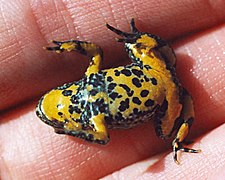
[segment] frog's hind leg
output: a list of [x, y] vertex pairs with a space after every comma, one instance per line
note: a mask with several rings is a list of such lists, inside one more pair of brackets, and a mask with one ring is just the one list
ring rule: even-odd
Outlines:
[[196, 153], [200, 151], [199, 150], [189, 149], [182, 146], [194, 119], [194, 115], [193, 102], [191, 97], [185, 89], [183, 89], [183, 91], [181, 95], [181, 97], [179, 97], [179, 89], [177, 88], [173, 88], [172, 86], [169, 88], [167, 88], [166, 97], [157, 111], [155, 119], [155, 126], [156, 134], [160, 137], [164, 139], [169, 138], [176, 129], [177, 131], [176, 136], [172, 144], [174, 155], [174, 160], [178, 165], [179, 163], [177, 157], [177, 152], [180, 150], [186, 152]]
[[92, 73], [97, 73], [100, 69], [103, 53], [101, 48], [95, 44], [93, 43], [82, 41], [74, 40], [71, 40], [67, 41], [61, 41], [63, 42], [57, 41], [51, 41], [58, 46], [50, 47], [45, 47], [46, 50], [53, 51], [59, 53], [66, 51], [68, 52], [72, 51], [76, 51], [81, 54], [88, 56], [90, 60], [90, 64], [86, 72], [86, 74], [87, 76], [91, 74]]
[[191, 96], [186, 92], [188, 91], [184, 90], [182, 98], [183, 101], [182, 105], [183, 105], [180, 117], [179, 116], [179, 120], [181, 120], [179, 128], [176, 134], [176, 136], [172, 143], [174, 155], [174, 160], [178, 165], [179, 163], [179, 162], [177, 158], [177, 152], [180, 150], [184, 152], [195, 153], [201, 152], [201, 150], [190, 149], [182, 146], [184, 145], [181, 145], [184, 143], [185, 139], [188, 134], [190, 128], [194, 119], [194, 113], [193, 102]]

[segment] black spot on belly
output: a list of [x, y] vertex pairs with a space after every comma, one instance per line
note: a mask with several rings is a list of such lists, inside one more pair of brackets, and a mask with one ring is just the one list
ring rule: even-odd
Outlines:
[[110, 91], [114, 91], [113, 90], [116, 86], [118, 84], [114, 83], [110, 83], [108, 86], [109, 93]]
[[125, 75], [126, 76], [131, 76], [133, 74], [129, 71], [131, 70], [124, 69], [120, 71], [122, 72], [121, 73]]
[[147, 70], [152, 69], [149, 65], [144, 65], [144, 66]]
[[78, 107], [70, 105], [69, 108], [69, 110], [68, 110], [70, 114], [73, 114], [74, 112], [80, 114], [81, 112], [81, 111]]
[[94, 115], [98, 115], [100, 113], [106, 113], [107, 111], [107, 104], [104, 103], [104, 99], [102, 98], [98, 98], [96, 101], [91, 104], [91, 107], [93, 108], [91, 108], [94, 113]]
[[110, 76], [108, 76], [107, 79], [108, 82], [112, 82], [113, 80], [114, 79]]
[[119, 108], [118, 109], [122, 112], [129, 108], [129, 99], [127, 98], [126, 97], [125, 101], [121, 101], [120, 104]]
[[125, 90], [126, 90], [127, 93], [129, 93], [131, 89], [126, 85], [124, 84], [119, 84], [119, 86], [123, 88]]
[[119, 76], [120, 74], [120, 70], [119, 72], [116, 68], [116, 70], [114, 70], [115, 74], [115, 76]]
[[132, 73], [140, 78], [143, 74], [144, 73], [140, 70], [134, 69], [132, 69]]
[[58, 112], [58, 115], [61, 116], [64, 114], [62, 112]]
[[145, 102], [145, 106], [148, 107], [153, 106], [154, 105], [154, 101], [150, 99], [149, 99]]
[[94, 96], [98, 93], [98, 91], [94, 89], [93, 88], [90, 92], [91, 95]]
[[131, 91], [127, 93], [129, 97], [133, 96], [134, 92], [132, 89]]
[[122, 95], [118, 95], [118, 98], [122, 98], [123, 96]]
[[133, 111], [133, 115], [141, 115], [142, 114], [142, 110], [141, 112], [138, 108], [134, 108]]
[[151, 81], [153, 85], [157, 85], [157, 79], [153, 78], [151, 78]]
[[79, 104], [80, 102], [79, 101], [79, 97], [77, 95], [73, 95], [70, 100], [73, 104]]
[[143, 86], [142, 85], [139, 80], [138, 78], [134, 78], [133, 77], [132, 82], [135, 86], [139, 88], [139, 87]]
[[119, 94], [115, 92], [113, 92], [109, 94], [109, 97], [113, 100], [115, 100], [118, 96]]
[[149, 91], [147, 90], [142, 90], [140, 94], [142, 98], [143, 97], [147, 97], [147, 96], [149, 93]]
[[138, 97], [133, 97], [132, 99], [133, 103], [140, 105], [141, 103], [141, 102]]
[[65, 96], [71, 96], [72, 94], [72, 90], [65, 90], [61, 92], [63, 93], [62, 94]]
[[148, 77], [146, 76], [144, 76], [145, 81], [148, 82], [150, 81]]

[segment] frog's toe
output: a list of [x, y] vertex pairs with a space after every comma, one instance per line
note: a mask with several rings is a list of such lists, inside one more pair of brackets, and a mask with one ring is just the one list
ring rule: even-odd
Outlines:
[[173, 150], [174, 156], [173, 156], [175, 163], [180, 164], [180, 162], [178, 160], [178, 154], [177, 156], [178, 151], [181, 151], [191, 153], [198, 153], [202, 151], [200, 150], [199, 150], [183, 147], [183, 146], [181, 142], [174, 141], [173, 144]]
[[60, 47], [61, 46], [56, 46], [54, 47], [43, 47], [44, 49], [49, 51], [53, 51], [57, 53], [60, 53], [64, 51], [65, 50]]

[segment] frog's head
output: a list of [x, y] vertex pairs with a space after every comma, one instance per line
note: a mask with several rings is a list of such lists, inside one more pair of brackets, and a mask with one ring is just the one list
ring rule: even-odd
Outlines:
[[68, 87], [64, 88], [65, 85], [61, 87], [50, 91], [43, 96], [40, 100], [38, 104], [36, 109], [36, 113], [41, 120], [47, 124], [52, 126], [55, 129], [56, 133], [65, 134], [74, 133], [74, 136], [82, 130], [82, 125], [79, 120], [82, 112], [79, 106], [72, 106], [71, 103], [71, 98], [73, 94], [76, 94], [78, 88], [79, 87], [73, 84]]
[[[96, 129], [101, 131], [106, 132], [105, 126], [101, 124], [103, 124], [104, 118], [102, 114], [97, 115], [94, 117], [91, 116], [90, 110], [87, 105], [85, 106], [84, 98], [87, 102], [87, 89], [80, 88], [80, 84], [72, 83], [71, 84], [67, 84], [60, 87], [52, 90], [45, 94], [40, 100], [37, 106], [36, 111], [37, 116], [44, 122], [54, 128], [56, 133], [61, 134], [67, 134], [73, 136], [78, 137], [87, 141], [102, 144], [106, 144], [109, 140], [106, 133], [97, 133]], [[106, 108], [105, 104], [97, 100], [95, 108], [96, 107], [95, 111], [97, 112], [100, 106], [100, 111]], [[94, 101], [94, 97], [89, 97]], [[97, 94], [101, 97], [101, 93]], [[94, 126], [98, 125], [98, 127]]]
[[[131, 28], [131, 32], [130, 33], [124, 32], [113, 27], [108, 24], [106, 24], [107, 28], [109, 29], [120, 36], [122, 37], [116, 40], [119, 42], [124, 42], [125, 44], [126, 51], [127, 51], [131, 59], [140, 58], [148, 58], [148, 57], [152, 58], [151, 56], [151, 52], [154, 51], [154, 53], [158, 53], [155, 55], [159, 56], [163, 55], [164, 56], [156, 59], [157, 60], [161, 60], [166, 62], [175, 67], [176, 61], [175, 55], [172, 49], [168, 44], [167, 42], [166, 42], [158, 36], [148, 33], [140, 32], [136, 27], [134, 21], [134, 19], [132, 19], [130, 24]], [[159, 51], [159, 53], [156, 52]]]

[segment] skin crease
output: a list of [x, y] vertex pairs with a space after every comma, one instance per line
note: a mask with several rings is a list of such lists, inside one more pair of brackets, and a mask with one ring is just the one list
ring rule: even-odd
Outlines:
[[[225, 144], [224, 140], [225, 130], [225, 104], [224, 99], [225, 93], [225, 62], [225, 29], [224, 22], [225, 14], [223, 1], [178, 1], [173, 0], [152, 2], [147, 0], [135, 1], [112, 1], [70, 1], [66, 2], [58, 1], [1, 1], [0, 24], [0, 102], [0, 179], [7, 179], [91, 179], [96, 179], [105, 177], [105, 179], [139, 178], [148, 179], [152, 178], [163, 179], [168, 178], [179, 179], [183, 178], [194, 179], [218, 179], [224, 177], [225, 163]], [[136, 20], [137, 27], [142, 31], [150, 32], [171, 40], [177, 56], [177, 73], [182, 83], [192, 95], [195, 103], [196, 119], [190, 132], [190, 139], [197, 138], [190, 147], [203, 150], [201, 154], [192, 154], [182, 153], [180, 159], [182, 165], [176, 165], [173, 160], [170, 141], [163, 141], [156, 137], [152, 123], [145, 124], [130, 130], [110, 130], [111, 140], [107, 146], [93, 145], [76, 138], [55, 134], [52, 128], [41, 122], [35, 114], [35, 108], [38, 98], [45, 92], [66, 82], [79, 79], [83, 74], [88, 64], [87, 59], [75, 53], [59, 55], [45, 51], [41, 48], [49, 43], [50, 39], [63, 40], [73, 39], [86, 40], [99, 44], [104, 50], [104, 67], [118, 66], [119, 62], [128, 59], [122, 45], [114, 41], [115, 35], [105, 27], [105, 22], [127, 32], [129, 28], [129, 21], [133, 16]]]

